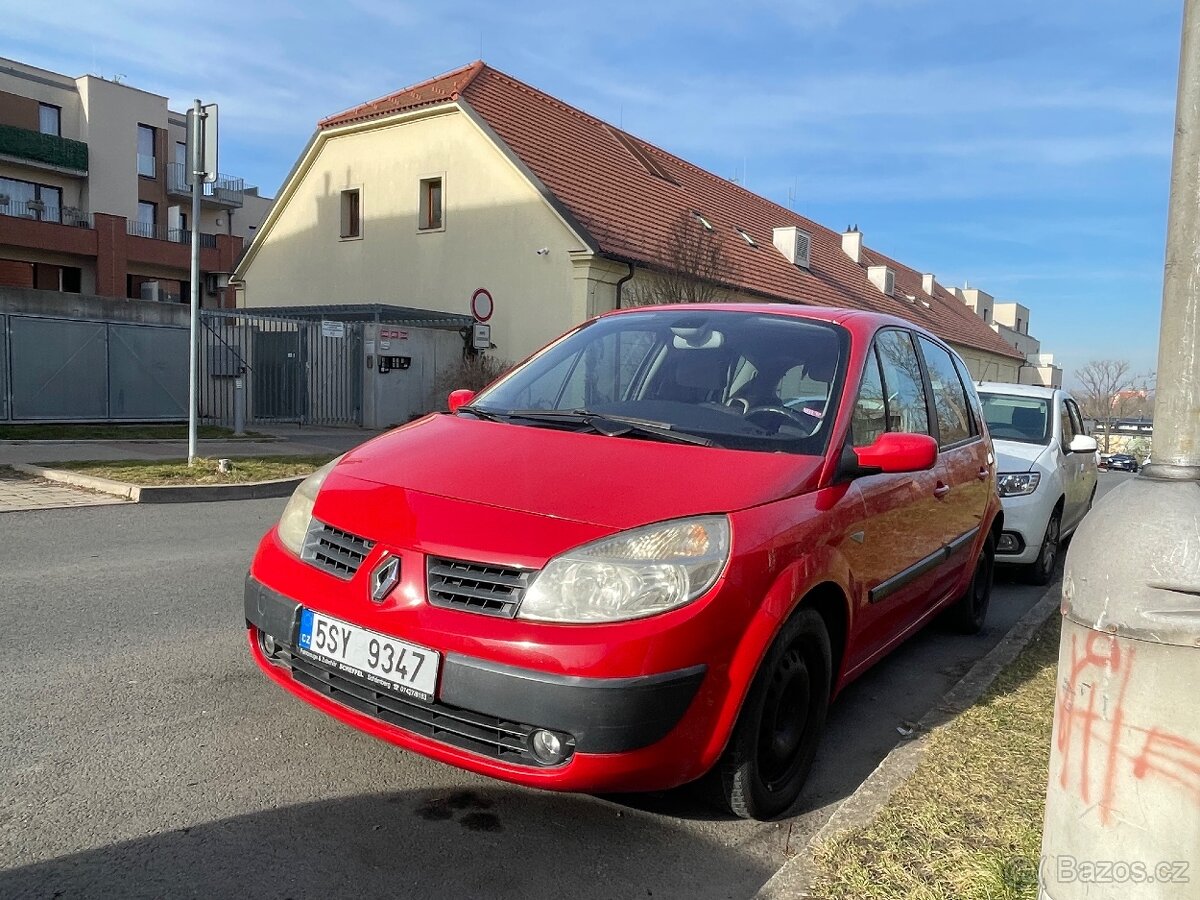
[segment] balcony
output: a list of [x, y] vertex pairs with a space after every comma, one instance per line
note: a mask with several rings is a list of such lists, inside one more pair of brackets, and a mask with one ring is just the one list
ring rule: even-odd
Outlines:
[[85, 176], [88, 170], [88, 145], [85, 143], [14, 126], [0, 124], [0, 155], [11, 158]]
[[[239, 207], [243, 206], [244, 179], [218, 174], [216, 181], [212, 183], [203, 183], [202, 200], [228, 207]], [[192, 193], [191, 186], [187, 183], [185, 163], [172, 163], [167, 166], [167, 193], [190, 197]]]
[[39, 201], [19, 201], [0, 198], [0, 215], [36, 221], [55, 223], [86, 228], [94, 228], [91, 214], [75, 207], [57, 207], [48, 205]]
[[[127, 231], [129, 235], [187, 245], [191, 244], [191, 229], [166, 228], [157, 224], [140, 222], [135, 220], [127, 220]], [[203, 233], [199, 235], [201, 248], [213, 249], [217, 247], [216, 235], [212, 234]]]

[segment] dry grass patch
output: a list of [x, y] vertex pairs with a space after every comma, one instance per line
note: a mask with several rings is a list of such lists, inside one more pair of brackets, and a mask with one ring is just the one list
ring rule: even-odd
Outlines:
[[237, 457], [230, 459], [230, 472], [219, 473], [217, 459], [200, 458], [192, 468], [188, 466], [186, 459], [168, 460], [80, 461], [45, 464], [48, 468], [62, 469], [136, 485], [190, 485], [235, 484], [296, 477], [309, 474], [335, 457], [334, 453], [312, 456]]
[[[132, 440], [136, 439], [187, 440], [189, 426], [176, 424], [149, 424], [133, 425], [111, 424], [26, 424], [0, 425], [0, 440]], [[212, 425], [199, 425], [197, 431], [199, 439], [232, 439], [234, 434], [233, 429]], [[245, 432], [247, 438], [270, 439], [268, 435], [251, 432]]]
[[978, 703], [932, 735], [914, 777], [893, 796], [871, 825], [844, 833], [816, 851], [816, 861], [821, 874], [813, 889], [814, 896], [836, 900], [1037, 900], [1036, 862], [1039, 858], [1052, 725], [1060, 617], [1055, 614], [1021, 655], [1002, 674]]

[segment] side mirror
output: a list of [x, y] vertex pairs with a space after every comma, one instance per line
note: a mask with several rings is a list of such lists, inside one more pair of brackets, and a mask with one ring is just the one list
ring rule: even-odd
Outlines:
[[448, 397], [448, 407], [450, 412], [454, 413], [462, 406], [468, 403], [474, 398], [475, 392], [468, 389], [459, 389], [451, 392]]
[[1076, 435], [1069, 444], [1069, 449], [1071, 453], [1095, 453], [1098, 448], [1098, 444], [1095, 438], [1085, 435]]
[[888, 432], [879, 436], [874, 443], [866, 447], [852, 449], [856, 470], [851, 473], [856, 476], [883, 473], [903, 473], [930, 470], [937, 462], [938, 444], [930, 435]]

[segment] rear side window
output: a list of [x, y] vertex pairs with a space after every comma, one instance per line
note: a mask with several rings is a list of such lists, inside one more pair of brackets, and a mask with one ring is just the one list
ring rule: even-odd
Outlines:
[[888, 431], [911, 433], [931, 434], [920, 366], [910, 335], [906, 332], [895, 330], [884, 330], [876, 337], [876, 346], [883, 375], [884, 395], [887, 411]]
[[957, 372], [950, 354], [947, 350], [923, 337], [918, 337], [925, 358], [940, 435], [940, 445], [944, 447], [960, 443], [972, 437], [972, 419], [965, 390]]

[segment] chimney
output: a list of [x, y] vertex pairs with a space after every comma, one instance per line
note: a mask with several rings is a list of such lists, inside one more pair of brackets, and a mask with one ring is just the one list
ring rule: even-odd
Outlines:
[[773, 242], [775, 247], [794, 265], [805, 268], [810, 266], [811, 235], [805, 231], [792, 226], [773, 228]]
[[934, 294], [935, 286], [935, 276], [929, 272], [922, 275], [922, 289], [924, 293], [931, 296]]
[[856, 263], [860, 263], [861, 261], [863, 243], [862, 234], [857, 228], [857, 226], [854, 226], [842, 234], [842, 247], [844, 252]]

